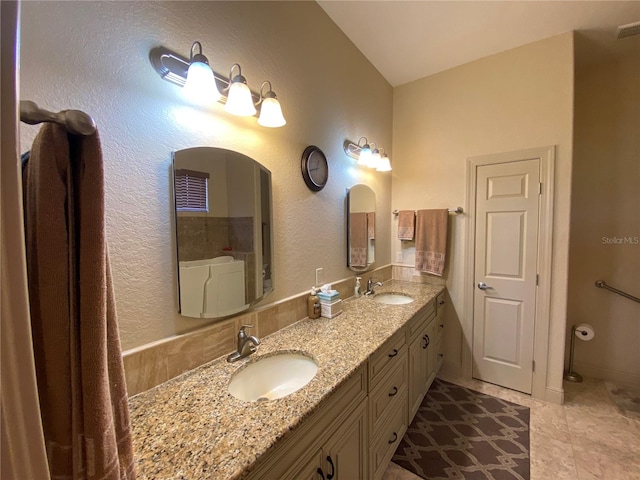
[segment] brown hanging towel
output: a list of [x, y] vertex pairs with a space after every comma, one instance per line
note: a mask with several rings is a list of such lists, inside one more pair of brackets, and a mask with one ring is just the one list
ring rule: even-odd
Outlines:
[[43, 125], [34, 142], [28, 163], [24, 166], [23, 179], [28, 279], [36, 372], [51, 479], [86, 480], [130, 480], [135, 478], [127, 396], [104, 224], [104, 194], [102, 153], [97, 133], [90, 136], [68, 136], [64, 127], [48, 123]]
[[438, 209], [434, 210], [418, 210], [416, 216], [416, 236], [415, 259], [415, 267], [418, 271], [440, 276], [442, 276], [445, 270], [448, 220], [448, 209]]
[[367, 212], [355, 212], [350, 214], [349, 227], [349, 237], [350, 247], [349, 256], [350, 266], [355, 267], [367, 267], [367, 235], [368, 231], [367, 226]]
[[414, 240], [415, 222], [415, 217], [416, 215], [414, 210], [405, 210], [398, 212], [398, 239], [403, 240]]

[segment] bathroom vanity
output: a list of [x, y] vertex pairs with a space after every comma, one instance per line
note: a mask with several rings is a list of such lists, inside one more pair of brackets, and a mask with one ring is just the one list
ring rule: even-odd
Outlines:
[[[232, 479], [239, 478], [262, 479], [380, 479], [442, 362], [442, 348], [444, 287], [392, 280], [376, 290], [378, 296], [392, 291], [415, 299], [409, 304], [392, 305], [376, 302], [373, 296], [345, 299], [342, 315], [331, 319], [302, 320], [263, 339], [257, 353], [234, 364], [219, 359], [129, 399], [138, 478], [149, 478]], [[305, 387], [279, 400], [262, 402], [242, 402], [228, 393], [228, 384], [233, 374], [248, 363], [284, 351], [302, 352], [313, 358], [319, 367], [316, 375]]]

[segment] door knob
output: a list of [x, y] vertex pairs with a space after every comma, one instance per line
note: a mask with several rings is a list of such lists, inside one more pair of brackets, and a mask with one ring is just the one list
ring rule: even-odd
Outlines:
[[487, 285], [483, 282], [479, 282], [477, 286], [478, 286], [479, 289], [484, 290], [493, 289], [493, 287]]

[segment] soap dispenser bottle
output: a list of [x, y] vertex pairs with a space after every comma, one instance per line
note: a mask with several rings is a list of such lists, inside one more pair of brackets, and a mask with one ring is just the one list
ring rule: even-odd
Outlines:
[[354, 291], [354, 296], [355, 298], [359, 298], [361, 295], [362, 294], [361, 289], [361, 285], [360, 280], [361, 282], [361, 277], [356, 277], [356, 279]]
[[320, 299], [317, 295], [316, 287], [312, 287], [311, 290], [310, 295], [308, 298], [308, 302], [307, 306], [308, 310], [308, 317], [311, 319], [316, 319], [320, 317], [321, 311]]

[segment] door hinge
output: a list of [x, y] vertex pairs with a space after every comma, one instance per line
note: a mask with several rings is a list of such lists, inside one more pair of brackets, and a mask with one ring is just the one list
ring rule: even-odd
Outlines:
[[535, 372], [535, 360], [532, 360], [532, 372]]
[[539, 274], [536, 274], [536, 286], [539, 286]]
[[540, 182], [539, 181], [538, 188], [539, 186], [538, 190], [539, 190], [538, 194], [541, 195], [542, 193], [542, 183]]

